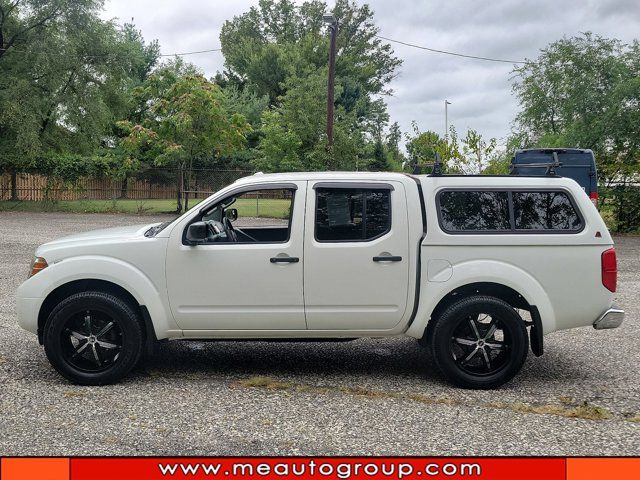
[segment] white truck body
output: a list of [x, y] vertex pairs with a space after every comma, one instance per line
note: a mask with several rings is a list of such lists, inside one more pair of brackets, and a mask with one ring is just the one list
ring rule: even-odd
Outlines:
[[[541, 333], [592, 325], [608, 313], [601, 326], [618, 326], [623, 314], [613, 306], [613, 293], [603, 285], [601, 257], [614, 243], [596, 208], [574, 180], [554, 177], [460, 176], [411, 176], [393, 173], [332, 173], [255, 174], [227, 186], [172, 222], [154, 236], [144, 236], [152, 225], [95, 231], [63, 238], [40, 246], [34, 254], [46, 261], [47, 266], [22, 284], [17, 293], [19, 325], [42, 338], [44, 325], [55, 302], [46, 302], [69, 285], [80, 285], [87, 280], [115, 285], [124, 290], [144, 309], [155, 339], [340, 338], [406, 335], [420, 339], [442, 301], [469, 285], [492, 286], [516, 293], [522, 306], [535, 307], [532, 317], [541, 323]], [[583, 221], [579, 232], [445, 232], [438, 216], [438, 194], [458, 190], [498, 191], [513, 190], [566, 192]], [[282, 242], [184, 244], [186, 228], [207, 208], [237, 192], [279, 186], [293, 189], [293, 196], [288, 239]], [[386, 188], [390, 193], [390, 227], [387, 232], [369, 241], [319, 242], [314, 233], [317, 187]], [[371, 261], [382, 256], [399, 257], [400, 261]], [[279, 264], [278, 256], [299, 260]]]

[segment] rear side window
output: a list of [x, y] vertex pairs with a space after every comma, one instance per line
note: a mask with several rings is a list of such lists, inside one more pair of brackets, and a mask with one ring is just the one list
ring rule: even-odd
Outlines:
[[316, 188], [315, 236], [317, 240], [323, 242], [368, 241], [386, 234], [391, 229], [391, 216], [390, 189], [340, 188]]
[[576, 231], [581, 229], [582, 222], [567, 194], [563, 192], [551, 191], [544, 192], [513, 192], [513, 203], [515, 227], [518, 230], [553, 230]]
[[481, 190], [449, 190], [441, 192], [438, 196], [438, 211], [441, 228], [449, 233], [531, 233], [535, 232], [546, 233], [573, 233], [582, 230], [584, 223], [569, 194], [562, 191], [538, 191], [504, 190], [487, 191]]
[[465, 191], [457, 190], [443, 192], [439, 195], [441, 224], [443, 229], [447, 231], [510, 231], [509, 203], [507, 191]]

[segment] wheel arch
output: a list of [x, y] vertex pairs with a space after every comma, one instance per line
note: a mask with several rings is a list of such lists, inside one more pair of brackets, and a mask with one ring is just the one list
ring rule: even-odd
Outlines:
[[142, 312], [143, 317], [151, 326], [156, 338], [161, 339], [181, 336], [182, 332], [175, 323], [169, 307], [164, 280], [164, 265], [153, 267], [153, 280], [134, 264], [114, 257], [89, 255], [73, 257], [55, 262], [22, 284], [19, 290], [20, 297], [40, 300], [30, 316], [25, 316], [24, 324], [32, 322], [34, 333], [38, 332], [40, 338], [41, 322], [45, 322], [48, 314], [42, 313], [44, 302], [50, 309], [50, 303], [62, 295], [85, 291], [88, 285], [95, 289], [121, 295]]
[[50, 314], [59, 303], [73, 294], [82, 292], [95, 291], [111, 294], [121, 299], [131, 306], [141, 317], [145, 344], [149, 349], [157, 339], [152, 320], [148, 310], [145, 305], [141, 305], [138, 301], [128, 290], [121, 286], [112, 282], [106, 280], [93, 278], [86, 278], [67, 282], [57, 287], [48, 294], [41, 305], [38, 314], [38, 327], [37, 332], [39, 343], [43, 344], [43, 336], [44, 326]]
[[506, 285], [494, 282], [475, 282], [460, 286], [450, 291], [440, 299], [433, 309], [430, 315], [430, 321], [427, 322], [426, 329], [424, 334], [425, 340], [429, 340], [435, 323], [431, 320], [439, 317], [448, 307], [461, 299], [474, 295], [484, 295], [494, 297], [504, 301], [515, 308], [531, 311], [531, 306], [525, 297], [514, 289]]
[[431, 320], [458, 297], [478, 293], [497, 297], [517, 308], [522, 308], [530, 312], [534, 328], [531, 332], [531, 343], [534, 348], [535, 355], [542, 354], [542, 335], [556, 330], [556, 321], [554, 309], [548, 293], [542, 285], [529, 273], [509, 263], [493, 260], [475, 260], [453, 264], [451, 277], [446, 281], [428, 281], [421, 284], [420, 305], [414, 321], [409, 325], [405, 333], [409, 336], [420, 339], [426, 334], [430, 333]]

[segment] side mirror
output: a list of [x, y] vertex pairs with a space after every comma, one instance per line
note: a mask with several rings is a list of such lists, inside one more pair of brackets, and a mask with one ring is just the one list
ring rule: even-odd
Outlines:
[[236, 208], [225, 209], [225, 216], [228, 220], [232, 222], [238, 219], [238, 212]]
[[197, 244], [204, 243], [207, 238], [207, 224], [204, 222], [194, 222], [188, 226], [186, 236], [186, 240], [191, 244]]

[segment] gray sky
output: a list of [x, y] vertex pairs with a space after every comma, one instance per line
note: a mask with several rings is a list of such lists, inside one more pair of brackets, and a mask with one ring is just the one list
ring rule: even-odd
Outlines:
[[[640, 30], [640, 0], [494, 0], [490, 1], [468, 0], [430, 1], [422, 0], [359, 0], [358, 3], [369, 3], [375, 13], [375, 20], [383, 36], [428, 47], [474, 55], [516, 60], [536, 57], [539, 49], [559, 38], [589, 31], [628, 42], [638, 37]], [[432, 53], [393, 43], [396, 55], [404, 60], [398, 76], [391, 85], [395, 95], [386, 98], [392, 120], [400, 123], [403, 132], [411, 131], [411, 120], [417, 120], [421, 130], [444, 131], [444, 99], [450, 100], [449, 121], [462, 134], [468, 128], [475, 128], [488, 137], [496, 137], [501, 144], [508, 134], [518, 106], [509, 88], [512, 65], [460, 58]], [[122, 22], [133, 19], [147, 40], [158, 39], [164, 53], [185, 52], [219, 47], [219, 32], [224, 21], [244, 12], [258, 0], [192, 0], [180, 2], [162, 0], [106, 0], [103, 18], [117, 18]], [[209, 76], [223, 68], [222, 53], [215, 52], [184, 57], [198, 66]]]

